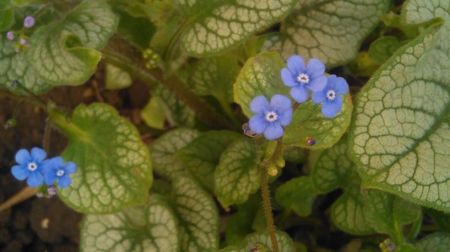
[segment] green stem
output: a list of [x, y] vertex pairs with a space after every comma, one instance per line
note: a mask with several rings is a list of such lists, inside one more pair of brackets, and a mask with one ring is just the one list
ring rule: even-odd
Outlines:
[[404, 236], [400, 225], [394, 218], [394, 239], [396, 244], [399, 245], [404, 244], [405, 242]]
[[[127, 43], [120, 41], [119, 44], [125, 49], [116, 49], [106, 48], [102, 51], [104, 56], [107, 61], [128, 71], [148, 85], [152, 83], [159, 83], [167, 88], [171, 91], [190, 108], [195, 111], [198, 118], [207, 124], [214, 127], [221, 126], [227, 128], [234, 129], [236, 128], [227, 119], [227, 118], [220, 114], [208, 103], [196, 95], [188, 88], [175, 76], [169, 76], [168, 78], [159, 70], [150, 70], [146, 69], [141, 57], [136, 55], [137, 54], [136, 49]], [[130, 56], [128, 54], [122, 53], [125, 51], [129, 52]]]
[[[272, 208], [270, 198], [269, 184], [268, 169], [270, 164], [277, 158], [281, 151], [282, 145], [281, 141], [277, 141], [276, 143], [270, 142], [267, 147], [266, 152], [267, 158], [264, 159], [261, 164], [261, 191], [264, 214], [267, 226], [271, 241], [272, 247], [272, 252], [279, 252], [278, 243], [276, 237], [276, 229], [272, 213]], [[277, 146], [273, 146], [274, 143]]]
[[55, 126], [57, 128], [66, 136], [70, 139], [76, 139], [80, 141], [89, 142], [89, 136], [83, 131], [74, 124], [70, 122], [66, 115], [59, 111], [55, 108], [50, 107], [48, 110], [49, 118], [51, 121]]

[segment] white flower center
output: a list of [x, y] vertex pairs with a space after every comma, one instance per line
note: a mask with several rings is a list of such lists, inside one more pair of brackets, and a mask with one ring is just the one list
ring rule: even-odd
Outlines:
[[27, 168], [29, 171], [35, 171], [38, 167], [36, 163], [32, 162], [30, 163], [28, 163]]
[[336, 97], [336, 92], [334, 90], [331, 90], [327, 91], [326, 95], [329, 100], [334, 100]]
[[277, 120], [278, 119], [278, 115], [274, 112], [272, 111], [267, 113], [266, 114], [265, 119], [269, 122], [273, 122]]
[[65, 172], [63, 171], [65, 170], [58, 170], [56, 173], [57, 176], [59, 177], [63, 176]]
[[297, 77], [297, 81], [303, 84], [305, 84], [309, 83], [310, 80], [308, 75], [304, 73], [300, 73]]

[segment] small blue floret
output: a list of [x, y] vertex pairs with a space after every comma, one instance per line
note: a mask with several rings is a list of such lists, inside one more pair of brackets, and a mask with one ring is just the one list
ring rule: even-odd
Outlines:
[[285, 85], [291, 88], [290, 94], [296, 102], [301, 103], [305, 102], [308, 98], [309, 94], [309, 90], [314, 92], [322, 90], [326, 84], [325, 69], [325, 65], [318, 59], [313, 58], [309, 60], [306, 66], [304, 60], [301, 56], [297, 55], [292, 55], [287, 61], [287, 67], [281, 70], [281, 76], [283, 81]]
[[314, 92], [312, 99], [314, 103], [318, 104], [320, 103], [322, 107], [321, 111], [324, 116], [328, 118], [333, 118], [341, 111], [344, 99], [343, 95], [346, 95], [349, 91], [349, 87], [347, 82], [344, 78], [334, 75], [330, 75], [327, 79], [326, 85], [324, 89], [320, 91]]
[[44, 181], [44, 178], [42, 174], [42, 170], [48, 165], [46, 160], [47, 154], [43, 149], [35, 147], [36, 148], [32, 148], [31, 153], [25, 149], [21, 149], [16, 153], [15, 158], [17, 165], [14, 165], [11, 170], [12, 174], [16, 179], [21, 180], [27, 180], [27, 184], [31, 187], [38, 187], [42, 185]]
[[60, 157], [56, 157], [49, 160], [48, 164], [44, 172], [45, 183], [50, 186], [57, 182], [60, 188], [65, 188], [69, 186], [72, 182], [70, 175], [76, 172], [77, 167], [75, 163], [71, 162], [66, 162]]
[[250, 119], [249, 124], [250, 129], [254, 132], [258, 134], [264, 134], [265, 138], [269, 140], [275, 140], [281, 137], [284, 133], [283, 127], [289, 125], [292, 119], [292, 106], [291, 101], [288, 97], [281, 95], [277, 94], [271, 97], [270, 104], [265, 96], [258, 96], [253, 99], [250, 105], [251, 111], [256, 114]]

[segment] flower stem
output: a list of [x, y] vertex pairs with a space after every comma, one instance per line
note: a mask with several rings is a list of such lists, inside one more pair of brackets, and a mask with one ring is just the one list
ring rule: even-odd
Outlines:
[[83, 131], [74, 124], [70, 122], [66, 115], [59, 111], [55, 108], [53, 108], [50, 106], [48, 110], [49, 118], [56, 128], [60, 130], [64, 135], [70, 139], [75, 139], [86, 142], [89, 142], [90, 140], [89, 136]]
[[15, 205], [24, 201], [36, 194], [38, 190], [36, 188], [26, 187], [23, 189], [15, 194], [6, 201], [0, 205], [0, 212], [4, 211], [14, 206]]
[[[264, 214], [267, 226], [268, 232], [270, 236], [272, 247], [272, 252], [279, 252], [278, 243], [276, 237], [276, 229], [273, 218], [272, 212], [272, 208], [270, 198], [269, 184], [268, 169], [270, 164], [275, 160], [276, 160], [281, 153], [282, 145], [281, 141], [275, 142], [270, 142], [265, 153], [269, 155], [261, 162], [261, 191]], [[277, 146], [273, 146], [274, 143]]]

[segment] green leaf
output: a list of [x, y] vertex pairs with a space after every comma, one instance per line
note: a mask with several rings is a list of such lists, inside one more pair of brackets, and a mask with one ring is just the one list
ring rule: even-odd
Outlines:
[[159, 97], [164, 104], [163, 109], [165, 113], [167, 119], [172, 126], [192, 127], [195, 123], [195, 115], [194, 111], [189, 108], [176, 96], [169, 90], [159, 85], [152, 93], [153, 97]]
[[132, 80], [130, 74], [122, 69], [111, 64], [107, 64], [106, 67], [105, 85], [106, 89], [110, 90], [114, 90], [123, 89], [128, 87], [132, 85]]
[[398, 38], [394, 36], [384, 36], [379, 38], [370, 44], [368, 51], [369, 56], [374, 60], [379, 63], [383, 63], [395, 53], [395, 52], [402, 44]]
[[3, 32], [8, 30], [14, 23], [14, 17], [15, 17], [13, 9], [0, 9], [0, 32]]
[[[258, 243], [262, 245], [268, 249], [271, 248], [271, 243], [270, 237], [268, 233], [254, 233], [249, 235], [245, 238], [244, 245], [239, 251], [242, 252], [252, 251]], [[276, 237], [278, 245], [279, 251], [282, 252], [293, 252], [295, 251], [294, 244], [292, 240], [289, 236], [289, 235], [281, 231], [276, 231]], [[267, 251], [271, 251], [271, 249], [270, 250]]]
[[221, 156], [219, 164], [214, 174], [214, 179], [215, 193], [219, 201], [225, 209], [234, 204], [240, 204], [246, 202], [251, 194], [255, 193], [258, 189], [260, 184], [259, 166], [259, 156], [256, 149], [255, 143], [251, 140], [244, 138], [235, 141], [227, 147]]
[[430, 215], [441, 231], [450, 232], [450, 214], [441, 212], [433, 209], [426, 209], [426, 213]]
[[444, 0], [432, 0], [428, 1], [420, 0], [407, 0], [403, 5], [402, 13], [401, 14], [404, 21], [408, 24], [419, 24], [427, 22], [437, 18], [443, 18], [448, 24], [450, 17], [450, 5]]
[[[342, 136], [347, 130], [350, 124], [351, 120], [353, 106], [352, 104], [351, 97], [349, 95], [344, 98], [345, 100], [341, 112], [333, 119], [325, 118], [322, 114], [320, 105], [314, 104], [311, 102], [300, 104], [294, 112], [291, 124], [286, 128], [284, 137], [283, 138], [283, 143], [288, 146], [290, 145], [315, 150], [329, 148], [339, 141]], [[309, 139], [315, 139], [315, 144], [311, 145], [307, 143]]]
[[364, 212], [364, 206], [367, 199], [362, 195], [359, 187], [359, 183], [353, 183], [355, 186], [346, 188], [344, 194], [337, 199], [333, 204], [331, 208], [331, 219], [334, 224], [340, 229], [347, 233], [358, 235], [366, 235], [374, 233], [374, 231], [367, 219], [367, 213]]
[[234, 141], [242, 137], [241, 135], [230, 131], [210, 131], [200, 136], [184, 147], [177, 154], [180, 159], [193, 176], [195, 178], [206, 188], [211, 191], [213, 191], [214, 185], [214, 172], [219, 162], [222, 153], [227, 147], [230, 144]]
[[177, 220], [172, 210], [166, 202], [158, 195], [152, 194], [149, 202], [145, 207], [131, 208], [118, 213], [107, 215], [87, 215], [82, 223], [80, 244], [82, 251], [88, 252], [115, 251], [152, 251], [150, 252], [179, 251], [179, 233]]
[[95, 71], [97, 65], [101, 58], [101, 53], [97, 50], [104, 47], [117, 28], [118, 23], [118, 19], [105, 1], [84, 1], [61, 20], [39, 28], [33, 35], [30, 42], [30, 47], [27, 52], [27, 58], [29, 63], [33, 68], [41, 77], [54, 86], [61, 85], [78, 85], [84, 83]]
[[290, 209], [300, 216], [307, 216], [311, 214], [313, 204], [318, 192], [314, 185], [310, 176], [301, 176], [303, 177], [294, 178], [283, 184], [276, 190], [275, 198], [278, 203], [286, 209]]
[[221, 56], [219, 57], [215, 57], [202, 59], [193, 65], [189, 74], [188, 84], [192, 87], [195, 93], [202, 96], [212, 95], [222, 102], [232, 101], [232, 85], [240, 68], [236, 59], [236, 58], [229, 56]]
[[250, 103], [255, 96], [264, 95], [268, 100], [275, 94], [288, 94], [289, 90], [283, 83], [280, 76], [280, 72], [285, 64], [279, 54], [274, 52], [265, 52], [259, 54], [256, 56], [249, 59], [242, 68], [233, 87], [234, 93], [234, 101], [239, 104], [247, 117], [251, 117], [252, 113], [250, 110]]
[[147, 104], [143, 109], [140, 114], [145, 123], [150, 127], [158, 129], [164, 129], [166, 117], [166, 115], [164, 112], [164, 103], [161, 99], [160, 97], [152, 97]]
[[252, 195], [246, 202], [241, 205], [237, 205], [237, 211], [228, 218], [226, 224], [225, 236], [227, 245], [239, 245], [244, 239], [246, 235], [252, 231], [252, 226], [256, 217], [257, 212], [260, 208], [261, 204], [261, 198], [257, 195]]
[[378, 191], [373, 190], [368, 192], [367, 200], [364, 209], [365, 214], [370, 225], [372, 227], [378, 232], [387, 234], [394, 238], [404, 234], [400, 233], [402, 225], [409, 224], [417, 220], [421, 215], [421, 208], [409, 202], [403, 200], [390, 194], [388, 194]]
[[450, 247], [450, 234], [448, 233], [434, 233], [432, 234], [427, 236], [419, 241], [416, 245], [422, 251], [427, 252], [425, 251], [442, 252], [448, 252]]
[[186, 169], [185, 165], [176, 157], [176, 152], [186, 146], [196, 138], [199, 136], [199, 131], [191, 129], [179, 128], [171, 131], [162, 136], [152, 143], [152, 145], [150, 146], [153, 164], [153, 168], [157, 174], [169, 179], [176, 178], [178, 174]]
[[350, 181], [359, 180], [356, 170], [353, 163], [347, 153], [348, 148], [347, 137], [343, 137], [340, 142], [333, 146], [333, 147], [316, 154], [318, 158], [312, 164], [312, 169], [311, 174], [314, 187], [322, 193], [327, 193], [332, 191], [339, 187], [344, 188], [347, 186], [351, 186], [354, 184], [349, 184]]
[[78, 170], [72, 177], [73, 183], [70, 187], [60, 190], [60, 198], [68, 205], [78, 211], [85, 213], [112, 213], [131, 205], [142, 204], [147, 198], [149, 189], [152, 183], [152, 168], [148, 149], [142, 141], [139, 133], [131, 123], [120, 116], [114, 108], [108, 105], [100, 103], [95, 103], [89, 106], [80, 105], [75, 109], [69, 122], [61, 115], [51, 113], [51, 120], [69, 137], [69, 143], [62, 155], [66, 161], [72, 161], [77, 164]]
[[192, 14], [188, 18], [192, 22], [185, 31], [181, 39], [182, 46], [189, 54], [201, 56], [221, 52], [234, 46], [248, 38], [252, 35], [271, 26], [282, 19], [291, 9], [296, 2], [295, 0], [281, 0], [277, 1], [269, 0], [250, 0], [236, 1], [233, 0], [229, 1], [210, 1], [206, 2], [198, 1], [188, 3], [193, 9]]
[[173, 181], [173, 188], [172, 197], [175, 211], [179, 221], [179, 229], [181, 233], [181, 251], [196, 251], [200, 252], [207, 251], [217, 251], [219, 243], [219, 218], [217, 208], [213, 200], [207, 192], [205, 191], [191, 179], [185, 176], [182, 176]]
[[17, 81], [21, 85], [31, 92], [36, 93], [42, 93], [47, 91], [50, 87], [48, 83], [41, 78], [39, 76], [29, 64], [23, 52], [16, 52], [15, 43], [7, 40], [6, 36], [0, 35], [0, 88], [9, 90], [15, 93], [22, 94], [26, 93], [21, 88], [15, 86], [14, 81]]
[[450, 47], [448, 41], [450, 34], [450, 22], [440, 26], [433, 26], [425, 31], [418, 37], [397, 51], [369, 81], [357, 97], [354, 119], [351, 130], [351, 150], [359, 167], [359, 172], [362, 177], [364, 186], [394, 193], [402, 197], [413, 201], [418, 204], [450, 212], [450, 173], [447, 166], [450, 161], [450, 140], [449, 136], [450, 110], [450, 57]]
[[343, 0], [306, 0], [301, 2], [301, 5], [283, 22], [281, 27], [282, 39], [274, 48], [280, 49], [285, 58], [293, 54], [299, 54], [307, 58], [318, 58], [325, 62], [328, 67], [332, 67], [342, 65], [348, 62], [355, 57], [361, 44], [379, 22], [379, 17], [386, 13], [391, 2], [387, 0], [357, 0], [353, 1]]

